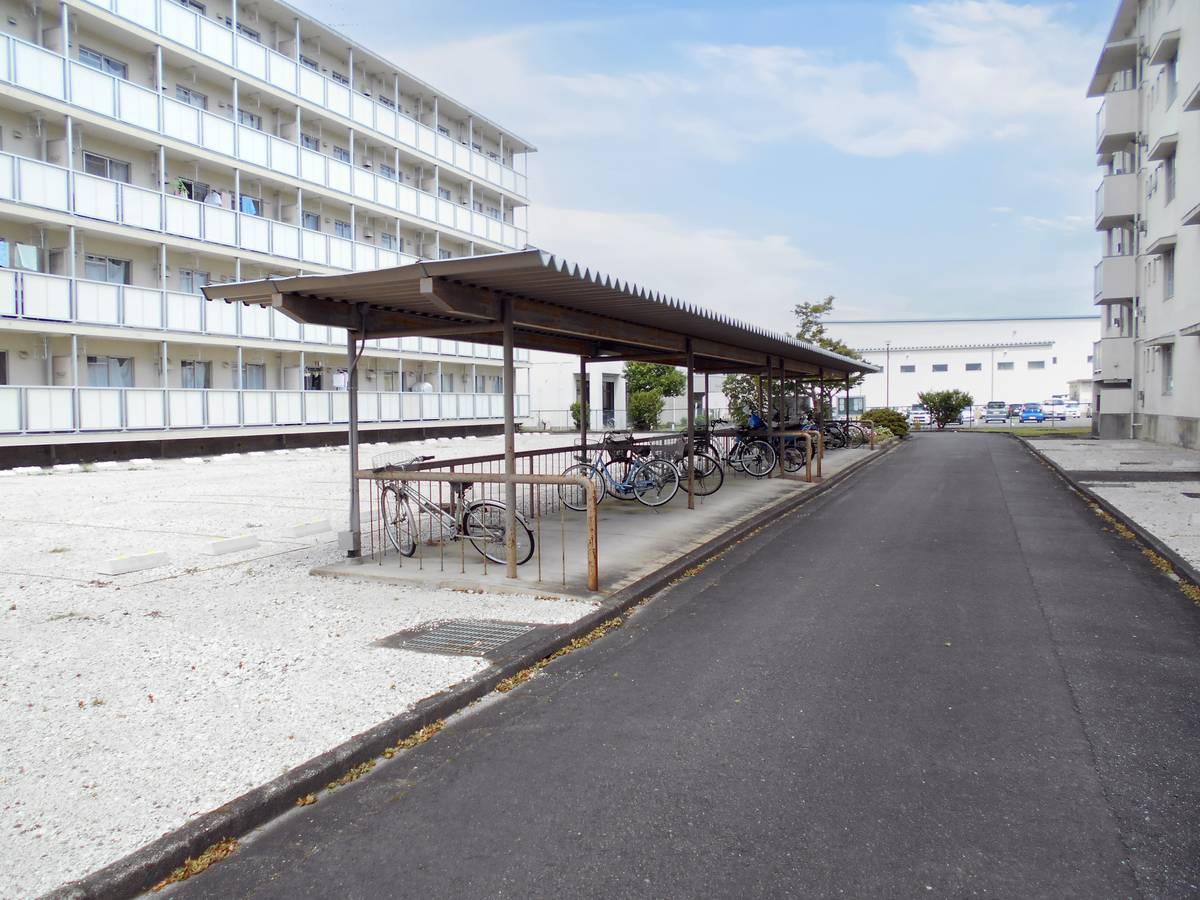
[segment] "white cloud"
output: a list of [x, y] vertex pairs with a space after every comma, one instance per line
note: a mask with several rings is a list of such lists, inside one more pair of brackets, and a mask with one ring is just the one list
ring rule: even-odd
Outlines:
[[539, 245], [567, 259], [616, 278], [777, 331], [789, 323], [791, 307], [800, 300], [816, 298], [820, 289], [813, 275], [824, 267], [782, 235], [743, 235], [730, 230], [693, 226], [659, 214], [602, 212], [538, 206], [533, 215]]

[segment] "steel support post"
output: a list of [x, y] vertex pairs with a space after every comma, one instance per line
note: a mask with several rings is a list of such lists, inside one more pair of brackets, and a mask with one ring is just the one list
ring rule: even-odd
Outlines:
[[[511, 296], [504, 296], [501, 301], [503, 337], [503, 393], [505, 474], [510, 478], [516, 475], [515, 451], [514, 396], [515, 385], [514, 364], [514, 322]], [[517, 494], [515, 482], [509, 481], [505, 483], [505, 506], [506, 576], [511, 579], [517, 579], [516, 520], [516, 506]]]
[[691, 338], [686, 338], [685, 343], [687, 374], [687, 380], [685, 392], [687, 404], [687, 459], [688, 471], [687, 475], [688, 509], [694, 509], [694, 457], [693, 453], [694, 443], [694, 357]]

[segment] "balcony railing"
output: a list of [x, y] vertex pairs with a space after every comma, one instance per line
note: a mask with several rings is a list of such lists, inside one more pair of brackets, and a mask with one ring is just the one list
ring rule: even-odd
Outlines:
[[[189, 335], [205, 335], [346, 347], [345, 329], [298, 323], [272, 308], [210, 301], [198, 294], [87, 280], [0, 268], [0, 325], [5, 318], [131, 328]], [[493, 361], [502, 359], [502, 349], [498, 346], [435, 338], [404, 337], [368, 340], [368, 346], [375, 349]], [[528, 350], [517, 349], [516, 360], [528, 361]]]
[[1136, 257], [1132, 255], [1106, 256], [1094, 267], [1094, 303], [1108, 303], [1133, 299], [1136, 295], [1136, 274], [1137, 270]]
[[1110, 153], [1119, 149], [1134, 139], [1139, 132], [1138, 113], [1139, 92], [1134, 89], [1107, 93], [1096, 115], [1096, 140], [1098, 153]]
[[1134, 347], [1132, 337], [1109, 337], [1093, 343], [1093, 372], [1095, 380], [1104, 381], [1130, 381], [1133, 376]]
[[144, 129], [156, 136], [163, 135], [287, 176], [303, 179], [344, 195], [348, 203], [368, 202], [382, 208], [388, 215], [401, 214], [459, 232], [466, 241], [478, 239], [502, 246], [519, 249], [525, 247], [528, 233], [514, 225], [346, 163], [160, 95], [150, 90], [95, 70], [8, 34], [0, 34], [0, 78], [24, 89], [72, 103], [91, 112], [107, 116], [124, 125]]
[[1133, 219], [1137, 213], [1138, 192], [1137, 187], [1138, 177], [1134, 172], [1105, 175], [1095, 192], [1095, 224], [1097, 229], [1108, 229]]
[[[190, 429], [330, 425], [348, 422], [348, 394], [344, 391], [261, 390], [0, 386], [0, 434], [38, 434], [83, 432], [156, 431]], [[359, 422], [364, 423], [397, 423], [503, 419], [503, 396], [494, 394], [363, 392], [359, 394]], [[516, 416], [528, 416], [529, 395], [516, 395]]]
[[528, 195], [525, 175], [447, 137], [405, 115], [312, 70], [287, 57], [235, 32], [223, 22], [200, 15], [172, 0], [88, 0], [95, 5], [165, 38], [234, 68], [266, 85], [317, 105], [401, 145], [412, 148], [462, 172], [491, 183], [521, 197]]

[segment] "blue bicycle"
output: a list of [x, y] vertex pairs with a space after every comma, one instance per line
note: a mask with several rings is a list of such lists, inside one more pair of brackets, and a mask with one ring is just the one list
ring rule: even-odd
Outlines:
[[[620, 500], [636, 500], [648, 507], [658, 507], [670, 501], [678, 491], [680, 482], [678, 469], [668, 461], [652, 457], [648, 451], [640, 453], [631, 436], [607, 431], [591, 459], [584, 452], [579, 455], [580, 462], [563, 471], [563, 476], [582, 476], [590, 479], [595, 486], [597, 504], [609, 494]], [[579, 485], [559, 485], [559, 496], [564, 505], [573, 510], [581, 511], [586, 509], [586, 491]]]

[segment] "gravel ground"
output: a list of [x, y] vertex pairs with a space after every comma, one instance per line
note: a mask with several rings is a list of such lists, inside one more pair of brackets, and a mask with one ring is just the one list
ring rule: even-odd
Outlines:
[[[587, 603], [506, 595], [481, 595], [312, 578], [308, 569], [340, 558], [333, 531], [307, 538], [286, 538], [287, 526], [344, 514], [346, 455], [342, 450], [314, 450], [129, 465], [0, 477], [0, 749], [0, 897], [28, 897], [90, 872], [479, 670], [485, 661], [379, 648], [373, 642], [397, 631], [445, 618], [495, 618], [544, 623], [571, 622], [592, 608]], [[148, 551], [168, 552], [170, 565], [118, 577], [97, 574], [106, 558]], [[428, 441], [413, 450], [453, 457], [499, 450], [499, 438]], [[209, 540], [249, 533], [263, 541], [259, 548], [214, 558], [201, 552]], [[565, 444], [563, 436], [522, 436], [520, 447]], [[365, 447], [363, 460], [384, 447]]]

